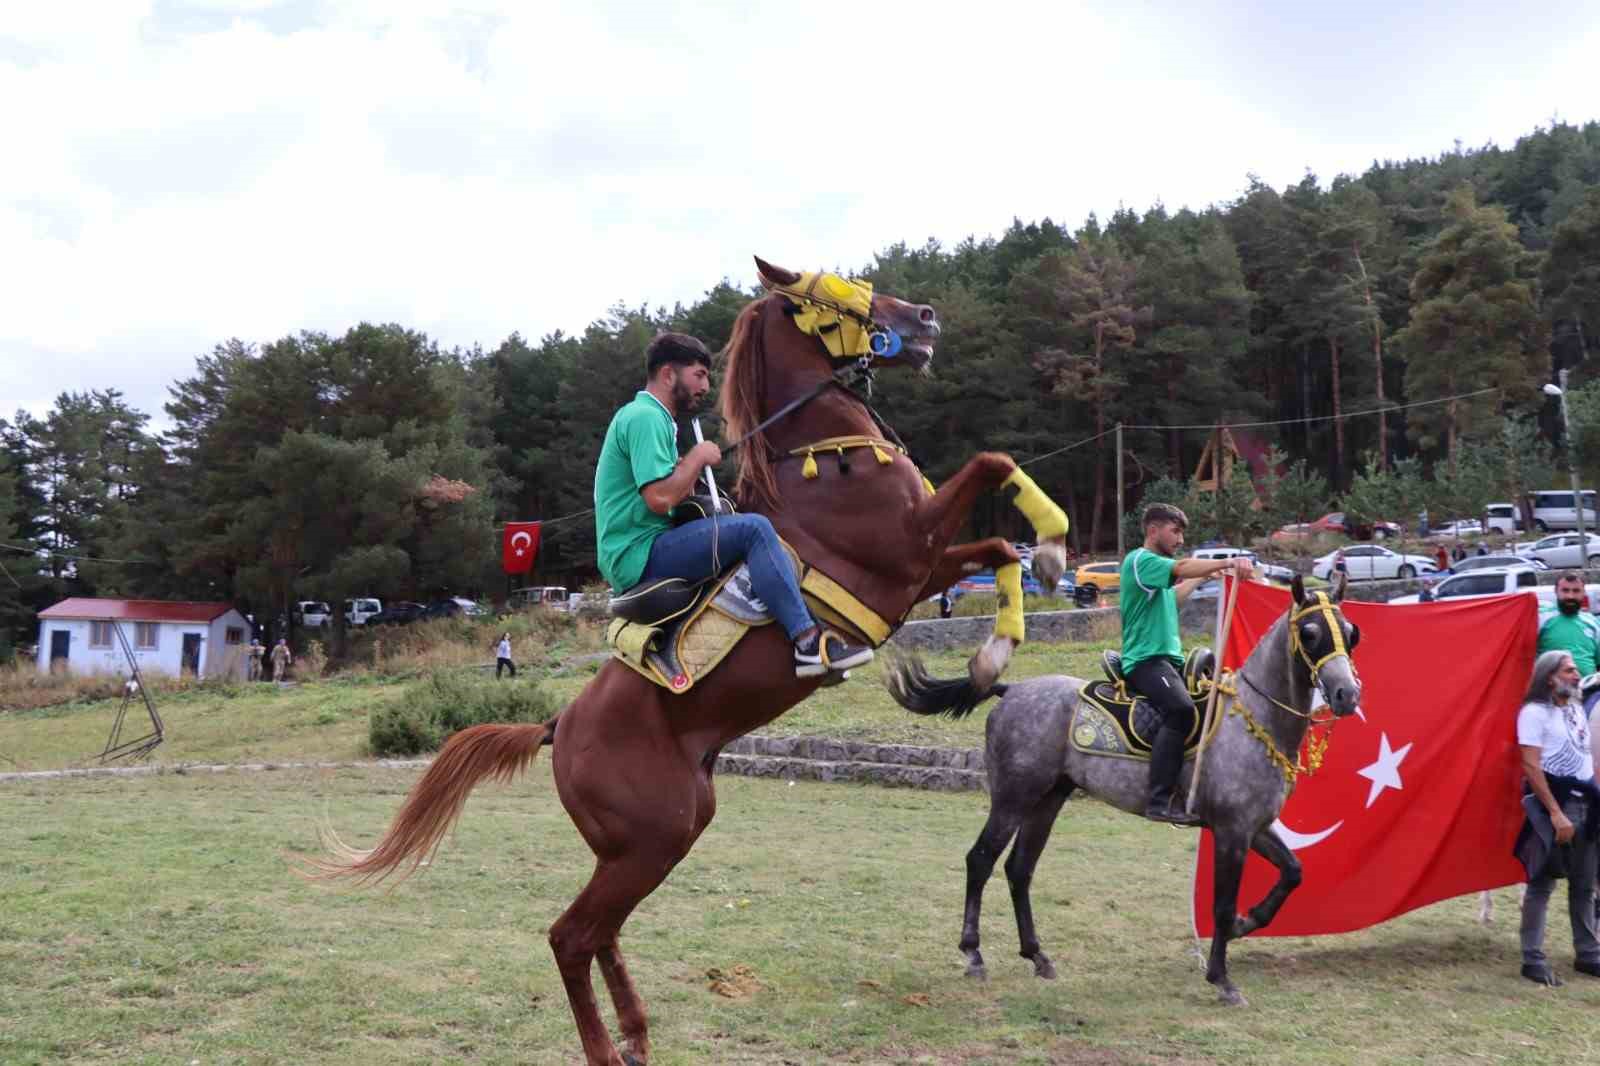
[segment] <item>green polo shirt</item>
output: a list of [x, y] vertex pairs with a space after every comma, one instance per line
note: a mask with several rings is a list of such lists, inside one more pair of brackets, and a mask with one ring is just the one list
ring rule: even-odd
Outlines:
[[1181, 667], [1183, 660], [1173, 576], [1175, 560], [1141, 547], [1126, 555], [1121, 567], [1119, 591], [1122, 620], [1121, 664], [1125, 675], [1141, 662], [1163, 656]]
[[608, 427], [596, 469], [594, 492], [598, 566], [604, 578], [619, 592], [640, 582], [654, 538], [672, 527], [669, 518], [650, 511], [640, 491], [648, 484], [671, 475], [677, 463], [676, 424], [662, 403], [646, 391], [639, 391], [634, 399], [618, 411]]
[[1541, 608], [1539, 621], [1540, 625], [1537, 646], [1538, 655], [1554, 649], [1570, 653], [1579, 672], [1585, 677], [1598, 671], [1597, 661], [1600, 657], [1600, 623], [1591, 612], [1581, 610], [1574, 616], [1563, 615], [1557, 608]]

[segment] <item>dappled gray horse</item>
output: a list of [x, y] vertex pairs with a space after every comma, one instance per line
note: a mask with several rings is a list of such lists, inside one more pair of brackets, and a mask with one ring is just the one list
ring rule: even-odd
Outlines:
[[[1293, 605], [1255, 647], [1236, 676], [1234, 704], [1226, 714], [1219, 699], [1216, 728], [1206, 754], [1195, 808], [1214, 834], [1214, 931], [1206, 975], [1229, 1005], [1246, 1002], [1227, 975], [1226, 942], [1268, 925], [1302, 877], [1299, 861], [1271, 827], [1291, 792], [1297, 755], [1311, 722], [1313, 690], [1318, 688], [1336, 718], [1355, 713], [1361, 690], [1349, 656], [1360, 636], [1337, 605], [1345, 589], [1341, 582], [1328, 593], [1307, 592], [1298, 576], [1292, 584]], [[1062, 805], [1074, 789], [1083, 790], [1130, 814], [1142, 814], [1147, 794], [1149, 762], [1080, 751], [1068, 738], [1084, 681], [1066, 676], [1046, 676], [980, 691], [969, 679], [933, 680], [914, 657], [892, 663], [885, 676], [890, 693], [900, 705], [919, 714], [963, 717], [991, 695], [1004, 696], [986, 722], [986, 769], [991, 797], [990, 817], [967, 857], [966, 909], [960, 948], [967, 955], [969, 976], [987, 976], [978, 943], [982, 891], [1002, 851], [1016, 838], [1005, 867], [1018, 925], [1022, 957], [1032, 961], [1040, 978], [1057, 976], [1036, 935], [1029, 896], [1030, 880]], [[1257, 851], [1281, 872], [1276, 885], [1246, 916], [1235, 913], [1247, 851]], [[1186, 763], [1179, 786], [1187, 796], [1195, 764]]]

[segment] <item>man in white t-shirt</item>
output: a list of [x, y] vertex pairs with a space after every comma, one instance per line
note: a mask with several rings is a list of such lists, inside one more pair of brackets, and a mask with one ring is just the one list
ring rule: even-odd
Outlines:
[[[1595, 781], [1595, 763], [1589, 725], [1583, 713], [1579, 692], [1580, 674], [1569, 651], [1552, 650], [1539, 655], [1517, 722], [1517, 738], [1528, 790], [1547, 811], [1568, 877], [1568, 898], [1577, 973], [1600, 978], [1600, 942], [1597, 938], [1594, 898], [1596, 878], [1595, 806], [1600, 797]], [[1564, 983], [1551, 970], [1543, 948], [1546, 912], [1556, 879], [1547, 866], [1530, 879], [1523, 903], [1521, 921], [1522, 976], [1537, 983], [1554, 986]]]

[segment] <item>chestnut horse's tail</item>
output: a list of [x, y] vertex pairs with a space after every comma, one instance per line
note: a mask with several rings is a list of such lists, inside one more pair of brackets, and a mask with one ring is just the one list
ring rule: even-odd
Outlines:
[[431, 858], [442, 839], [461, 812], [473, 787], [489, 776], [508, 782], [528, 767], [552, 731], [553, 721], [537, 724], [489, 724], [470, 727], [453, 735], [408, 795], [386, 834], [372, 850], [362, 851], [348, 847], [329, 831], [324, 831], [325, 842], [334, 857], [310, 861], [309, 876], [320, 879], [349, 878], [364, 883], [381, 881], [399, 870], [402, 880]]
[[1007, 686], [998, 682], [982, 690], [970, 676], [957, 679], [940, 679], [930, 676], [918, 657], [913, 655], [892, 656], [884, 671], [884, 684], [897, 704], [914, 713], [929, 716], [942, 714], [957, 720], [968, 715], [987, 699], [1005, 694]]

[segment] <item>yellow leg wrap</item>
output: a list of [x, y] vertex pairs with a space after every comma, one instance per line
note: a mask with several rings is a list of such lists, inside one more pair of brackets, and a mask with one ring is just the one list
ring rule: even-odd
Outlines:
[[994, 632], [996, 636], [1007, 637], [1019, 644], [1023, 642], [1025, 629], [1023, 616], [1022, 575], [1020, 563], [1007, 563], [996, 570], [996, 586], [998, 597], [998, 607]]
[[1018, 468], [1002, 483], [1002, 487], [1015, 487], [1017, 491], [1013, 502], [1028, 519], [1038, 537], [1045, 538], [1065, 535], [1068, 529], [1068, 520], [1065, 512], [1045, 495], [1028, 475]]

